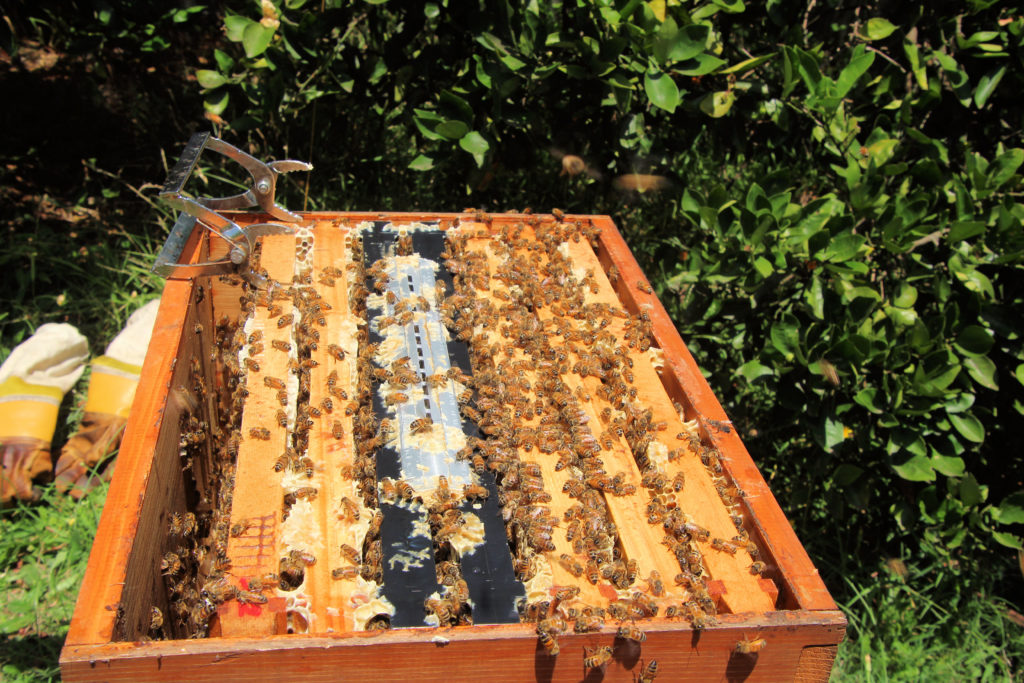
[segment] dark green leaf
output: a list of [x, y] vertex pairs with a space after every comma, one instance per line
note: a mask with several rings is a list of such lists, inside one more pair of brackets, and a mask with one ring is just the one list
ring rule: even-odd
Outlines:
[[980, 221], [958, 221], [951, 226], [947, 239], [952, 244], [982, 234], [985, 230], [985, 224]]
[[204, 110], [214, 115], [219, 116], [226, 110], [229, 100], [229, 95], [226, 88], [221, 88], [207, 93], [204, 97]]
[[680, 101], [679, 89], [669, 75], [658, 71], [649, 71], [645, 74], [644, 81], [645, 90], [651, 103], [660, 108], [673, 113]]
[[724, 65], [726, 61], [707, 53], [703, 53], [693, 58], [682, 63], [674, 70], [680, 74], [687, 76], [701, 76], [712, 72]]
[[896, 30], [896, 26], [884, 18], [876, 17], [868, 20], [862, 29], [862, 37], [869, 41], [881, 40], [889, 36]]
[[987, 170], [987, 174], [989, 178], [988, 188], [995, 190], [999, 188], [1012, 178], [1024, 161], [1024, 149], [1014, 148], [1008, 150], [996, 158]]
[[742, 73], [755, 68], [769, 61], [775, 57], [777, 53], [772, 53], [756, 57], [749, 58], [720, 71], [720, 74]]
[[858, 392], [854, 397], [854, 401], [872, 413], [879, 414], [883, 412], [881, 408], [876, 402], [878, 390], [874, 388], [865, 388]]
[[234, 59], [224, 52], [215, 48], [214, 53], [215, 60], [220, 71], [226, 72], [231, 70], [235, 64]]
[[225, 32], [228, 39], [233, 42], [242, 42], [245, 30], [251, 25], [257, 23], [244, 16], [227, 14], [224, 19]]
[[994, 363], [986, 356], [979, 356], [965, 359], [963, 363], [971, 377], [979, 384], [987, 388], [994, 390], [998, 390], [998, 385], [995, 378], [996, 368]]
[[217, 88], [227, 82], [227, 80], [223, 75], [216, 71], [203, 69], [196, 72], [196, 78], [202, 88], [209, 89]]
[[917, 300], [917, 291], [915, 287], [905, 282], [901, 282], [897, 287], [897, 292], [893, 301], [893, 305], [900, 308], [911, 308]]
[[965, 438], [970, 441], [977, 443], [983, 443], [985, 436], [985, 430], [981, 422], [969, 412], [963, 413], [947, 413], [948, 417], [956, 430]]
[[774, 371], [769, 367], [762, 364], [756, 360], [752, 360], [739, 367], [739, 374], [743, 376], [748, 382], [752, 382], [760, 377], [768, 375], [773, 375]]
[[958, 334], [955, 343], [957, 348], [962, 354], [970, 356], [982, 356], [988, 353], [994, 344], [994, 341], [990, 333], [984, 328], [978, 325], [968, 325], [961, 330]]
[[703, 112], [713, 118], [719, 118], [725, 115], [731, 109], [734, 99], [734, 95], [732, 91], [719, 91], [710, 93], [701, 100], [700, 107]]
[[476, 131], [471, 131], [460, 139], [459, 143], [461, 148], [473, 155], [478, 167], [482, 167], [485, 157], [485, 155], [489, 148], [489, 144], [485, 138]]
[[783, 356], [787, 362], [794, 360], [798, 351], [799, 341], [799, 325], [793, 317], [787, 316], [786, 318], [774, 324], [771, 329], [770, 336], [773, 345]]
[[918, 454], [911, 457], [903, 462], [898, 464], [894, 463], [893, 468], [901, 478], [909, 481], [924, 482], [934, 481], [936, 477], [930, 460], [927, 456]]
[[850, 464], [841, 464], [833, 471], [832, 478], [834, 483], [838, 486], [845, 487], [851, 484], [855, 481], [863, 474], [864, 470], [857, 466]]
[[966, 465], [962, 458], [953, 456], [945, 456], [934, 453], [931, 457], [931, 462], [934, 469], [945, 476], [952, 477], [960, 476], [964, 473]]
[[865, 52], [862, 45], [858, 45], [854, 51], [854, 55], [847, 66], [841, 72], [836, 82], [836, 92], [839, 97], [844, 97], [873, 63], [875, 56], [873, 52]]
[[436, 133], [450, 140], [459, 140], [469, 132], [469, 128], [464, 122], [455, 120], [448, 120], [440, 123], [433, 129]]
[[255, 22], [251, 22], [244, 30], [242, 37], [242, 41], [246, 54], [250, 58], [254, 58], [264, 53], [269, 46], [276, 30], [276, 29], [266, 27], [259, 23]]
[[710, 33], [710, 27], [703, 24], [691, 24], [679, 30], [671, 47], [667, 52], [667, 60], [672, 61], [683, 61], [697, 56], [705, 50]]
[[420, 171], [427, 171], [432, 169], [434, 165], [434, 160], [428, 156], [420, 154], [408, 165], [409, 169]]
[[1022, 548], [1022, 538], [1010, 533], [998, 531], [991, 531], [993, 539], [1002, 545], [1009, 548], [1019, 550]]
[[976, 106], [980, 109], [984, 107], [987, 101], [1003, 77], [1006, 71], [1006, 66], [1003, 65], [980, 78], [973, 94], [973, 98]]
[[984, 499], [983, 491], [975, 478], [972, 474], [968, 474], [959, 482], [959, 498], [964, 505], [972, 507], [981, 503]]
[[1007, 496], [993, 512], [993, 516], [1000, 524], [1012, 524], [1024, 522], [1024, 491], [1018, 491]]

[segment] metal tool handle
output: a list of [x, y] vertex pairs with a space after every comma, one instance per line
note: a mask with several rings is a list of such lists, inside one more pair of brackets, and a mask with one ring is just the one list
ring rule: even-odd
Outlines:
[[[250, 269], [246, 269], [255, 237], [267, 234], [294, 232], [290, 227], [269, 223], [241, 226], [217, 211], [258, 206], [273, 217], [286, 222], [298, 222], [302, 217], [276, 204], [274, 199], [278, 174], [297, 170], [311, 170], [312, 166], [304, 162], [285, 160], [265, 163], [204, 131], [192, 135], [177, 162], [171, 170], [158, 197], [181, 212], [153, 268], [154, 272], [169, 278], [185, 278], [203, 275], [237, 272], [258, 284], [259, 277]], [[204, 149], [210, 149], [236, 161], [249, 172], [253, 180], [253, 188], [233, 196], [217, 198], [194, 198], [183, 189]], [[231, 244], [227, 259], [197, 264], [178, 263], [187, 240], [197, 222], [205, 229]]]

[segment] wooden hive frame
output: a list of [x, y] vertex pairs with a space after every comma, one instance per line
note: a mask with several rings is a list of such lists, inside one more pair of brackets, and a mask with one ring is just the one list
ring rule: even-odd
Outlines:
[[[565, 219], [588, 221], [601, 230], [593, 251], [585, 242], [569, 248], [573, 259], [600, 272], [602, 297], [613, 289], [619, 303], [631, 312], [648, 311], [654, 345], [663, 351], [664, 367], [659, 376], [638, 366], [637, 387], [655, 382], [699, 424], [703, 441], [719, 449], [724, 475], [746, 494], [738, 499], [746, 526], [770, 568], [764, 579], [733, 573], [726, 561], [710, 567], [724, 612], [713, 627], [695, 631], [686, 621], [661, 619], [646, 625], [647, 639], [636, 651], [617, 649], [615, 658], [605, 669], [588, 672], [581, 665], [582, 649], [615, 637], [611, 622], [601, 633], [559, 635], [563, 655], [553, 659], [539, 646], [533, 624], [479, 625], [443, 630], [443, 642], [436, 641], [437, 629], [421, 629], [281, 635], [280, 610], [266, 609], [262, 620], [233, 620], [230, 611], [221, 611], [222, 636], [195, 640], [138, 641], [149, 623], [151, 604], [168, 613], [167, 592], [159, 572], [168, 517], [209, 505], [214, 492], [190, 493], [176, 453], [186, 403], [174, 389], [190, 385], [198, 371], [212, 387], [218, 380], [213, 364], [206, 362], [218, 313], [239, 307], [233, 291], [210, 282], [168, 280], [121, 452], [61, 659], [62, 675], [68, 680], [178, 680], [197, 675], [242, 680], [277, 677], [282, 670], [312, 680], [335, 680], [341, 670], [349, 677], [385, 680], [486, 677], [490, 680], [577, 680], [602, 675], [610, 680], [632, 680], [644, 661], [657, 660], [664, 679], [825, 680], [847, 625], [735, 430], [713, 428], [728, 419], [611, 219], [603, 216], [572, 216]], [[308, 213], [314, 224], [328, 228], [374, 220], [402, 222], [439, 221], [443, 227], [474, 219], [465, 214], [374, 213]], [[645, 519], [637, 523], [627, 504], [609, 510], [619, 527], [639, 529], [632, 552], [643, 554], [651, 544]], [[185, 251], [195, 263], [204, 260], [210, 245], [196, 230]], [[343, 595], [352, 588], [330, 580], [326, 562], [309, 579]], [[752, 656], [736, 652], [737, 642], [763, 638], [767, 647]], [[526, 215], [506, 214], [487, 217], [492, 229], [530, 219]], [[311, 436], [310, 446], [331, 458], [344, 458], [344, 451]], [[643, 565], [671, 569], [657, 553], [657, 538]], [[280, 450], [266, 448], [260, 466], [266, 468]], [[698, 469], [687, 473], [687, 486], [701, 487]], [[722, 520], [705, 519], [700, 521], [715, 533]], [[344, 248], [337, 240], [321, 247], [329, 252]], [[251, 516], [236, 499], [237, 517]], [[210, 398], [209, 413], [225, 409]], [[321, 624], [338, 623], [331, 615], [321, 615]], [[605, 277], [614, 268], [619, 272], [613, 283]], [[195, 482], [205, 481], [204, 472], [196, 471]], [[334, 309], [345, 308], [341, 296]]]

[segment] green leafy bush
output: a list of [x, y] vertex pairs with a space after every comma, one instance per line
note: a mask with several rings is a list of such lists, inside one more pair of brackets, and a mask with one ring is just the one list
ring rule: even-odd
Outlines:
[[[497, 176], [507, 202], [518, 196], [544, 197], [557, 167], [546, 158], [549, 144], [586, 151], [596, 169], [591, 178], [563, 188], [570, 208], [619, 212], [634, 248], [663, 279], [661, 290], [733, 415], [745, 418], [755, 451], [786, 476], [789, 506], [812, 502], [843, 518], [842, 525], [883, 531], [883, 544], [918, 535], [939, 554], [972, 542], [1021, 546], [1011, 526], [1024, 520], [1021, 467], [1001, 446], [1020, 434], [1024, 356], [1020, 341], [1022, 219], [1019, 130], [1004, 122], [1018, 119], [1022, 21], [991, 2], [975, 2], [964, 11], [837, 2], [801, 8], [803, 25], [791, 21], [796, 3], [773, 2], [760, 9], [721, 0], [689, 6], [609, 1], [583, 5], [482, 3], [325, 3], [322, 10], [300, 0], [224, 13], [226, 43], [197, 75], [209, 111], [233, 131], [285, 138], [268, 144], [279, 147], [308, 129], [318, 163], [349, 187], [377, 180], [409, 189], [388, 199], [438, 208], [468, 192], [481, 203], [492, 197], [487, 185]], [[636, 169], [638, 159], [685, 183], [682, 193], [624, 207], [599, 179]], [[356, 204], [383, 199], [364, 187], [339, 198]], [[732, 158], [728, 181], [708, 159]], [[530, 181], [523, 170], [549, 168]]]

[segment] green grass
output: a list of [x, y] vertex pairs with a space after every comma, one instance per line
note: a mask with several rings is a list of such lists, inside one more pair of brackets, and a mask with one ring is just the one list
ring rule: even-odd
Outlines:
[[107, 490], [106, 485], [96, 488], [79, 501], [58, 493], [51, 484], [44, 488], [41, 500], [36, 503], [21, 503], [0, 512], [0, 639], [0, 669], [3, 681], [54, 680], [59, 679], [58, 658], [70, 621]]
[[874, 571], [856, 579], [847, 579], [842, 590], [832, 589], [849, 621], [847, 639], [840, 647], [832, 677], [834, 681], [997, 681], [1023, 679], [1017, 664], [1024, 656], [1024, 628], [1012, 618], [1021, 618], [1007, 601], [992, 594], [993, 577], [989, 575], [964, 576], [951, 564], [917, 566], [911, 561], [891, 560]]

